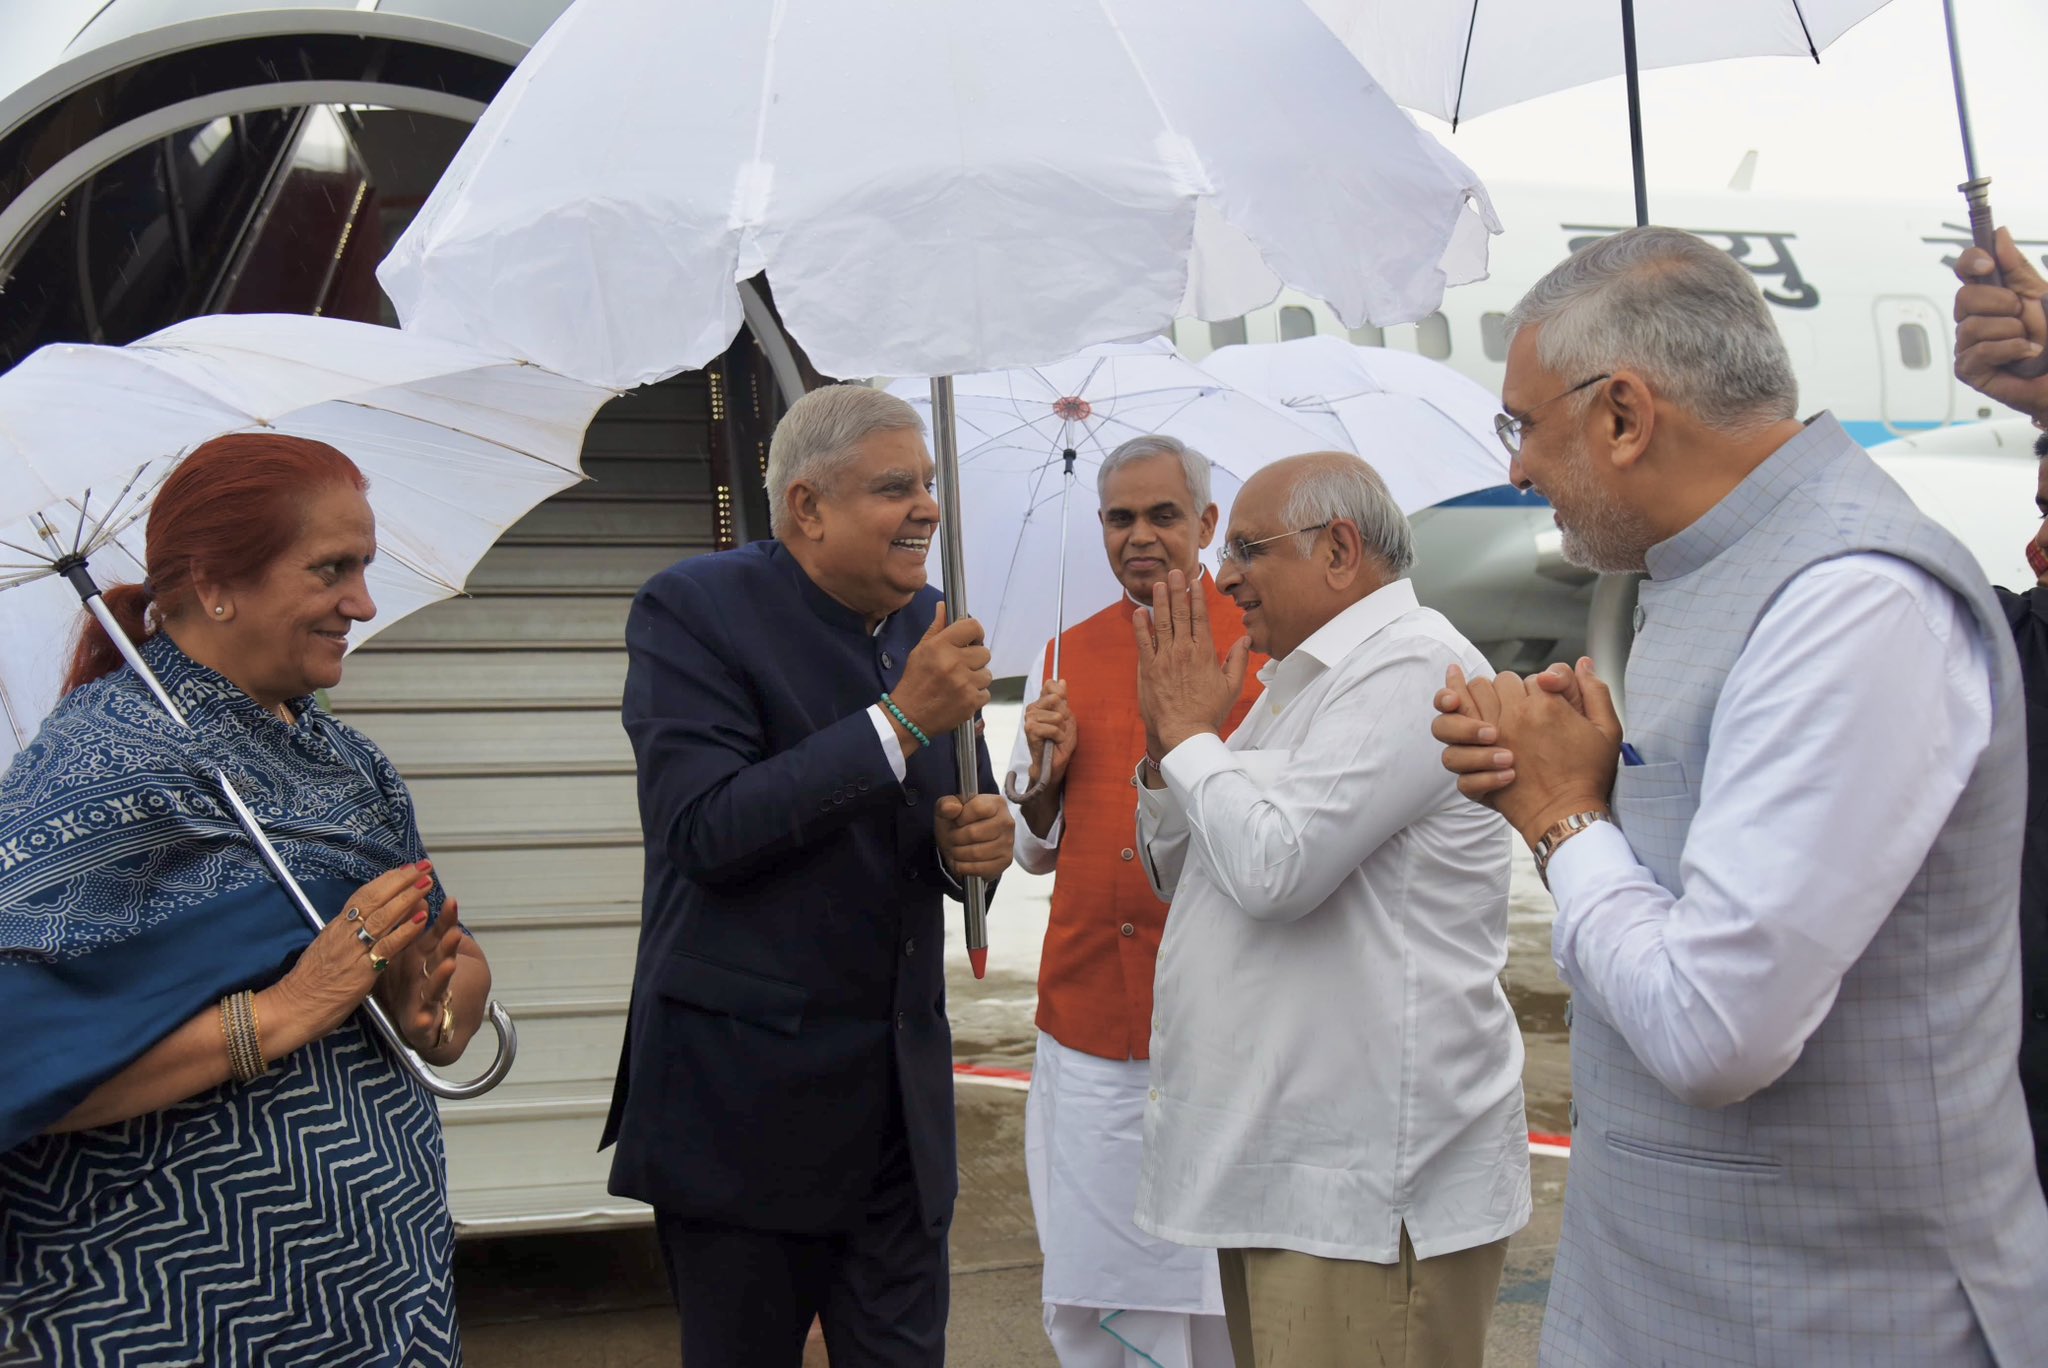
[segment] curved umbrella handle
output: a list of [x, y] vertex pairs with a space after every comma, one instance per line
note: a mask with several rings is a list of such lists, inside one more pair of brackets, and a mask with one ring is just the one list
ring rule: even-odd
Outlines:
[[[442, 1078], [411, 1048], [398, 1041], [399, 1047], [409, 1058], [408, 1063], [427, 1090], [443, 1099], [460, 1100], [475, 1097], [491, 1090], [506, 1076], [516, 1059], [518, 1044], [517, 1031], [509, 1014], [493, 999], [487, 1003], [485, 1019], [495, 1030], [498, 1042], [496, 1056], [485, 1073], [466, 1083], [452, 1083]], [[381, 1016], [381, 1008], [372, 1000], [366, 1000], [366, 1005]]]
[[1005, 776], [1005, 795], [1011, 803], [1021, 805], [1042, 795], [1050, 786], [1051, 763], [1055, 742], [1049, 739], [1043, 745], [1040, 756], [1039, 777], [1019, 792], [1016, 786], [1017, 776], [1013, 771]]

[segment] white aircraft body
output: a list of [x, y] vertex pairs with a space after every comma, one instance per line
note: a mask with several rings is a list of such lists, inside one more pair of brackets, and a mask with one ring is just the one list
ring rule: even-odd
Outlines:
[[[1981, 432], [1957, 433], [1935, 445], [1959, 458], [1988, 461], [1990, 485], [2014, 484], [2020, 522], [2031, 516], [2032, 458], [2002, 421], [2016, 416], [1964, 386], [1952, 375], [1954, 258], [1970, 239], [1960, 195], [1917, 202], [1769, 197], [1733, 189], [1711, 194], [1657, 196], [1650, 207], [1656, 221], [1692, 230], [1725, 250], [1755, 275], [1790, 350], [1801, 388], [1801, 413], [1829, 410], [1867, 447], [1954, 425], [1983, 423]], [[1626, 193], [1499, 184], [1489, 187], [1506, 232], [1494, 240], [1489, 279], [1448, 291], [1441, 311], [1416, 325], [1346, 330], [1324, 303], [1292, 293], [1239, 320], [1211, 324], [1182, 319], [1173, 330], [1177, 346], [1195, 360], [1225, 343], [1278, 341], [1322, 332], [1420, 353], [1444, 362], [1497, 393], [1504, 375], [1507, 312], [1531, 285], [1575, 247], [1634, 222]], [[1502, 668], [1531, 668], [1582, 651], [1594, 576], [1566, 563], [1547, 504], [1503, 486], [1417, 514], [1417, 591], [1452, 618]], [[2022, 249], [2048, 267], [2048, 209], [2002, 205], [2002, 218], [2018, 227]], [[2023, 586], [2033, 581], [2018, 553], [2025, 536], [1995, 559], [1972, 542], [1995, 581]]]

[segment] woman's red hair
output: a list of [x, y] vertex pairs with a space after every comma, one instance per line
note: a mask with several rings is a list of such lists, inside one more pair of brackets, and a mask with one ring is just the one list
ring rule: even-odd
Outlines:
[[[217, 584], [234, 585], [255, 581], [294, 543], [302, 527], [305, 505], [312, 496], [337, 485], [367, 491], [367, 481], [349, 457], [323, 442], [274, 433], [241, 433], [216, 438], [201, 445], [175, 467], [156, 494], [147, 522], [147, 586], [117, 585], [104, 589], [102, 598], [132, 642], [139, 645], [152, 633], [147, 610], [154, 601], [160, 620], [179, 615], [193, 604], [195, 571]], [[66, 693], [121, 668], [123, 657], [96, 619], [86, 616], [64, 685]]]

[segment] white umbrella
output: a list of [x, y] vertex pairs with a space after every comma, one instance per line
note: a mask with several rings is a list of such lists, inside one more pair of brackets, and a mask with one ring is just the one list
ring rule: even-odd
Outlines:
[[1488, 212], [1476, 177], [1396, 108], [1298, 0], [787, 0], [771, 5], [708, 0], [577, 0], [537, 43], [502, 89], [378, 274], [408, 327], [460, 339], [620, 388], [703, 365], [726, 348], [742, 319], [734, 283], [766, 270], [783, 322], [828, 375], [939, 375], [1047, 362], [1091, 344], [1160, 334], [1181, 313], [1230, 318], [1271, 301], [1284, 283], [1328, 301], [1347, 325], [1408, 321], [1433, 311], [1444, 287], [1483, 275]]
[[[1326, 300], [1347, 325], [1412, 321], [1434, 310], [1445, 286], [1480, 277], [1494, 219], [1475, 176], [1396, 107], [1298, 0], [776, 0], [577, 0], [531, 50], [500, 91], [378, 274], [407, 326], [469, 341], [599, 383], [632, 386], [705, 364], [733, 339], [743, 316], [735, 284], [767, 272], [784, 322], [821, 371], [839, 376], [931, 374], [946, 587], [952, 614], [970, 613], [961, 560], [949, 375], [1048, 362], [1094, 344], [1159, 335], [1180, 315], [1229, 318], [1271, 301], [1285, 285]], [[985, 961], [984, 888], [968, 881], [968, 951], [978, 977]], [[960, 729], [957, 747], [962, 793], [976, 789], [972, 727]]]
[[[258, 428], [327, 441], [351, 457], [370, 479], [380, 553], [371, 571], [380, 627], [427, 603], [450, 596], [504, 528], [550, 494], [579, 481], [582, 431], [612, 392], [459, 346], [363, 324], [300, 316], [240, 315], [191, 319], [124, 348], [60, 344], [41, 349], [0, 380], [0, 485], [18, 505], [23, 487], [53, 493], [55, 500], [0, 530], [0, 698], [5, 700], [4, 759], [31, 736], [53, 703], [81, 598], [174, 719], [186, 720], [105, 607], [92, 573], [139, 577], [149, 497], [178, 459], [205, 439]], [[372, 998], [363, 1005], [373, 1024], [427, 1087], [443, 1097], [474, 1097], [502, 1080], [517, 1050], [512, 1021], [495, 1002], [487, 1010], [501, 1043], [488, 1072], [465, 1085], [442, 1081], [406, 1044]], [[215, 771], [224, 799], [278, 881], [316, 932], [325, 924], [223, 772]], [[53, 478], [76, 453], [91, 453], [69, 482]], [[126, 468], [126, 476], [108, 485], [103, 473]]]
[[1412, 513], [1452, 498], [1507, 483], [1508, 458], [1492, 425], [1500, 406], [1496, 396], [1444, 364], [1412, 353], [1357, 345], [1333, 336], [1316, 336], [1277, 343], [1226, 346], [1205, 356], [1202, 367], [1233, 387], [1281, 404], [1318, 427], [1333, 444], [1358, 453], [1382, 475], [1404, 512]]
[[1639, 223], [1647, 221], [1637, 76], [1640, 70], [1762, 54], [1818, 57], [1821, 51], [1889, 0], [1552, 0], [1481, 5], [1480, 0], [1306, 0], [1400, 104], [1452, 122], [1619, 74], [1626, 75]]
[[[141, 579], [147, 498], [179, 456], [207, 439], [239, 430], [273, 430], [328, 442], [352, 458], [371, 481], [381, 553], [368, 574], [380, 614], [351, 633], [351, 649], [417, 609], [459, 592], [470, 570], [509, 525], [550, 495], [579, 481], [582, 431], [613, 392], [447, 342], [366, 324], [295, 315], [220, 315], [190, 319], [126, 346], [46, 345], [0, 378], [0, 509], [0, 707], [0, 766], [26, 741], [55, 702], [79, 609], [78, 594], [51, 574], [51, 553], [29, 518], [46, 517], [66, 551], [83, 551], [104, 581]], [[49, 493], [43, 504], [25, 506], [24, 488]], [[23, 474], [73, 472], [66, 481]]]
[[[1225, 518], [1243, 480], [1273, 460], [1331, 445], [1314, 428], [1259, 397], [1240, 392], [1174, 351], [1164, 338], [1143, 343], [1104, 345], [1057, 364], [955, 378], [955, 421], [959, 435], [960, 492], [967, 574], [976, 586], [997, 677], [1034, 674], [1045, 642], [1063, 630], [1067, 602], [1089, 612], [1117, 600], [1123, 591], [1102, 550], [1095, 493], [1096, 474], [1105, 456], [1128, 438], [1154, 433], [1175, 437], [1212, 459], [1212, 496]], [[901, 380], [889, 389], [929, 413], [929, 387], [923, 380]], [[1072, 479], [1082, 487], [1069, 508], [1066, 452], [1074, 452]]]
[[[1540, 4], [1485, 4], [1478, 0], [1306, 0], [1400, 104], [1455, 123], [1529, 99], [1624, 74], [1623, 0], [1547, 0]], [[1812, 58], [1888, 1], [1872, 0], [1634, 0], [1638, 69], [1655, 69], [1745, 56], [1784, 55]]]

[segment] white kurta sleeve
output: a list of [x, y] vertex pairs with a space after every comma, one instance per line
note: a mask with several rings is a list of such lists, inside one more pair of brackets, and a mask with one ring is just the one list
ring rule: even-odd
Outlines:
[[1143, 783], [1142, 760], [1138, 772], [1136, 825], [1148, 880], [1156, 896], [1163, 901], [1171, 902], [1185, 862], [1189, 833], [1186, 816], [1177, 797], [1169, 788], [1151, 789]]
[[1561, 977], [1621, 1033], [1642, 1063], [1683, 1102], [1716, 1107], [1742, 1100], [1784, 1075], [1834, 1003], [1844, 976], [1865, 950], [1916, 873], [1990, 739], [1991, 711], [1988, 649], [1967, 606], [1927, 573], [1896, 558], [1859, 554], [1826, 563], [1795, 577], [1763, 617], [1727, 678], [1711, 724], [1699, 806], [1681, 855], [1684, 895], [1677, 898], [1637, 861], [1621, 828], [1600, 824], [1564, 843], [1549, 866], [1557, 907], [1552, 946]]
[[1446, 646], [1429, 638], [1416, 637], [1389, 644], [1366, 672], [1331, 689], [1311, 725], [1311, 743], [1288, 750], [1229, 749], [1214, 735], [1195, 736], [1174, 749], [1161, 764], [1168, 784], [1186, 813], [1192, 851], [1224, 894], [1251, 918], [1292, 922], [1322, 904], [1373, 850], [1426, 812], [1446, 802], [1452, 785], [1429, 729], [1432, 699], [1454, 657]]
[[[1017, 867], [1027, 873], [1040, 875], [1053, 872], [1057, 867], [1060, 844], [1063, 833], [1064, 809], [1063, 802], [1044, 838], [1032, 832], [1019, 806], [1013, 802], [1009, 805], [1014, 822], [1013, 855]], [[1006, 772], [1004, 790], [1006, 796], [1010, 789], [1010, 778], [1014, 777], [1016, 790], [1021, 792], [1029, 782], [1030, 754], [1028, 741], [1021, 719]]]

